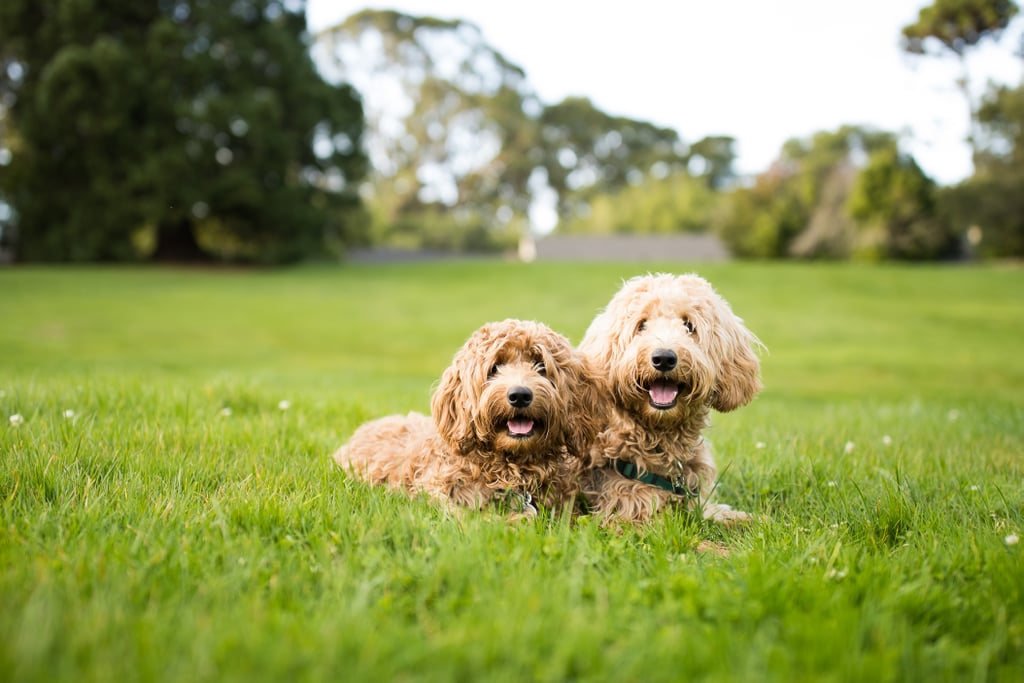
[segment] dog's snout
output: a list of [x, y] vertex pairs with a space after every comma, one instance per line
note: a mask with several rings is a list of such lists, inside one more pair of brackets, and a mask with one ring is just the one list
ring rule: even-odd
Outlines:
[[507, 393], [507, 400], [513, 407], [520, 408], [524, 408], [529, 406], [533, 399], [533, 393], [529, 388], [522, 386], [516, 386], [509, 389]]
[[678, 360], [677, 354], [673, 350], [661, 348], [653, 351], [651, 355], [651, 363], [655, 369], [662, 372], [666, 372], [670, 371], [676, 367]]

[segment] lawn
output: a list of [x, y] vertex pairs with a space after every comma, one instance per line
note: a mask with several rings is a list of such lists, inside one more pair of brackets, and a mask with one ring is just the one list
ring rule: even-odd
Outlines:
[[[485, 321], [510, 317], [539, 318], [575, 341], [625, 277], [648, 270], [692, 270], [667, 264], [576, 265], [463, 262], [456, 263], [232, 272], [114, 268], [18, 268], [0, 272], [0, 681], [486, 680], [491, 681], [1024, 681], [1024, 440], [1024, 268], [1005, 266], [970, 267], [731, 264], [699, 267], [769, 348], [762, 359], [765, 390], [749, 407], [716, 417], [709, 436], [723, 470], [720, 498], [757, 516], [749, 529], [723, 529], [678, 511], [639, 529], [613, 530], [554, 512], [513, 524], [490, 512], [452, 517], [431, 504], [346, 480], [329, 457], [362, 421], [389, 413], [428, 409], [432, 384], [469, 333]], [[696, 551], [703, 540], [719, 544], [725, 554]]]

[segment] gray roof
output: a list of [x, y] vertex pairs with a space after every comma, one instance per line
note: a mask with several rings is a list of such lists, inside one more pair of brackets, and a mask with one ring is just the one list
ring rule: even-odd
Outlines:
[[536, 260], [607, 261], [632, 261], [671, 260], [694, 261], [728, 261], [731, 256], [726, 246], [717, 236], [709, 234], [680, 234], [676, 235], [554, 235], [536, 239]]

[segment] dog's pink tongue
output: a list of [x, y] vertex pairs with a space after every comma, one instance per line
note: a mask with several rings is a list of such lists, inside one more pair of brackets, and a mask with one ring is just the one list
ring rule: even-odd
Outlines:
[[660, 405], [666, 405], [670, 404], [675, 400], [678, 393], [678, 385], [672, 382], [665, 380], [657, 380], [651, 384], [649, 392], [653, 402]]
[[529, 435], [533, 429], [534, 421], [530, 419], [517, 418], [508, 420], [507, 425], [510, 434], [515, 435]]

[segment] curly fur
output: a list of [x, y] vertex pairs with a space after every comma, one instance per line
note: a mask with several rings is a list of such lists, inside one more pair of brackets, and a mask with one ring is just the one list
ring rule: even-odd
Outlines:
[[[598, 422], [585, 408], [597, 401], [596, 378], [585, 359], [574, 350], [566, 338], [540, 323], [512, 319], [481, 326], [455, 355], [451, 364], [444, 372], [431, 401], [431, 417], [415, 413], [378, 419], [361, 426], [333, 458], [353, 475], [373, 484], [380, 484], [478, 509], [494, 500], [526, 494], [548, 506], [558, 506], [576, 499], [587, 450], [597, 434]], [[515, 405], [509, 390], [526, 389], [533, 395], [529, 405]], [[532, 423], [528, 436], [519, 433]], [[528, 514], [534, 511], [525, 505], [523, 511]]]
[[[757, 351], [761, 344], [707, 281], [695, 275], [656, 274], [629, 279], [589, 327], [578, 349], [593, 362], [602, 377], [603, 404], [597, 412], [604, 425], [590, 451], [590, 468], [585, 477], [585, 493], [592, 510], [605, 517], [644, 521], [668, 504], [702, 506], [705, 517], [727, 522], [745, 519], [746, 514], [709, 501], [718, 471], [703, 436], [711, 408], [725, 412], [749, 403], [761, 388]], [[615, 459], [635, 463], [640, 470], [660, 475], [694, 492], [692, 497], [677, 495], [654, 486], [626, 478], [608, 466]], [[657, 355], [675, 357], [673, 368], [662, 360], [662, 370], [654, 365]]]

